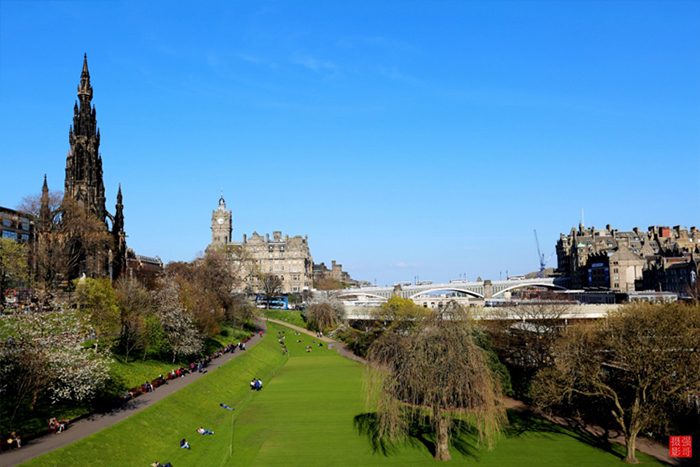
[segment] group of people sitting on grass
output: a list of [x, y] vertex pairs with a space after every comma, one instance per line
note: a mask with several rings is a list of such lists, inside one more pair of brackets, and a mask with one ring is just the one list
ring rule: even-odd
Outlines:
[[260, 391], [262, 388], [262, 383], [261, 379], [257, 378], [253, 378], [250, 383], [251, 391], [254, 390]]
[[282, 356], [286, 356], [288, 352], [288, 350], [285, 343], [286, 336], [283, 331], [278, 331], [278, 341], [279, 343], [282, 347]]

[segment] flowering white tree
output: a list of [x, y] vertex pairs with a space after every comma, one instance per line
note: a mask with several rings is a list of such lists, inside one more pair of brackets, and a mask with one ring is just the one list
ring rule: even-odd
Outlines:
[[176, 361], [177, 355], [192, 355], [201, 351], [203, 346], [203, 340], [196, 327], [193, 316], [188, 312], [181, 302], [178, 287], [174, 280], [170, 279], [164, 279], [161, 284], [161, 288], [156, 295], [156, 301], [163, 330], [169, 345], [173, 353], [173, 363]]
[[82, 344], [87, 334], [85, 326], [76, 314], [71, 312], [59, 312], [50, 314], [16, 314], [8, 319], [5, 331], [9, 336], [4, 346], [0, 347], [0, 395], [13, 401], [13, 411], [10, 422], [15, 418], [18, 408], [28, 401], [32, 411], [38, 398], [46, 392], [54, 403], [60, 400], [85, 400], [101, 388], [108, 378], [110, 358], [106, 351], [84, 348]]

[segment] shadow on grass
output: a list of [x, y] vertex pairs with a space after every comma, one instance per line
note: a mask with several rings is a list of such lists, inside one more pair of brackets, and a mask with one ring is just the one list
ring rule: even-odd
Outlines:
[[505, 437], [519, 437], [526, 433], [536, 434], [540, 436], [559, 435], [568, 436], [578, 441], [601, 450], [621, 459], [625, 457], [620, 451], [615, 449], [613, 445], [608, 438], [610, 433], [607, 431], [601, 434], [592, 433], [586, 425], [569, 420], [569, 425], [565, 427], [556, 424], [545, 419], [528, 409], [521, 409], [517, 410], [508, 410], [509, 425], [504, 430]]
[[[354, 417], [354, 426], [360, 435], [367, 438], [372, 448], [373, 453], [388, 456], [396, 454], [401, 445], [407, 445], [413, 447], [418, 447], [422, 446], [428, 450], [432, 456], [435, 456], [436, 448], [434, 433], [431, 425], [423, 420], [412, 420], [409, 424], [405, 437], [393, 442], [380, 432], [378, 421], [375, 413], [364, 413]], [[454, 420], [450, 433], [450, 446], [463, 456], [477, 459], [477, 432], [475, 428], [463, 420]]]

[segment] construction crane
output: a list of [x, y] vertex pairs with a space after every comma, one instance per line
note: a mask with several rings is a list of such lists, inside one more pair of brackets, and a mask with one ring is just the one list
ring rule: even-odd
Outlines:
[[544, 254], [542, 254], [538, 237], [537, 232], [538, 231], [534, 230], [534, 234], [536, 242], [538, 256], [539, 266], [539, 270], [537, 276], [540, 278], [544, 276], [544, 272], [546, 265], [553, 255], [553, 251], [546, 260]]

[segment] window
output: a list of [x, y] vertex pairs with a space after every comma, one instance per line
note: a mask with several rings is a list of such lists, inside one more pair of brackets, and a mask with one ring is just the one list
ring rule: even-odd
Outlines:
[[10, 239], [17, 240], [17, 233], [10, 231], [5, 230], [4, 232], [3, 230], [2, 237], [4, 238], [8, 238]]
[[12, 227], [12, 223], [10, 219], [3, 219], [2, 221], [2, 225], [6, 227]]

